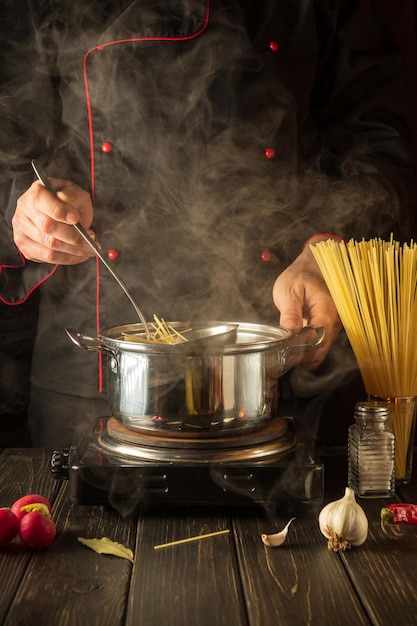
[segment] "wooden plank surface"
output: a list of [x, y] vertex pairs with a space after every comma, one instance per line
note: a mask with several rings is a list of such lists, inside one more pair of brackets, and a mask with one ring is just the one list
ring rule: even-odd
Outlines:
[[392, 540], [382, 532], [380, 524], [380, 512], [382, 507], [401, 500], [417, 502], [416, 493], [417, 484], [415, 478], [410, 485], [396, 490], [396, 494], [387, 500], [357, 499], [365, 511], [369, 522], [369, 532], [367, 540], [360, 549], [343, 553], [342, 558], [355, 588], [360, 596], [373, 624], [377, 626], [391, 626], [396, 623], [402, 626], [415, 626], [417, 622], [417, 586], [416, 582], [417, 554], [417, 527], [404, 528], [404, 536], [398, 540]]
[[[15, 500], [29, 493], [39, 493], [48, 498], [53, 503], [60, 488], [50, 474], [41, 470], [49, 463], [49, 454], [40, 450], [12, 450], [4, 449], [0, 456], [0, 506], [10, 507]], [[4, 622], [10, 606], [13, 601], [21, 580], [33, 556], [32, 551], [22, 551], [10, 552], [0, 548], [0, 579], [1, 583], [0, 604], [0, 623]]]
[[29, 453], [16, 457], [8, 456], [7, 460], [0, 456], [4, 470], [15, 480], [13, 490], [6, 486], [2, 476], [2, 485], [11, 494], [19, 491], [19, 495], [33, 491], [40, 492], [47, 496], [58, 489], [53, 505], [53, 517], [57, 525], [57, 538], [45, 551], [25, 551], [17, 555], [8, 553], [3, 554], [0, 563], [2, 580], [12, 579], [6, 594], [2, 591], [0, 602], [0, 622], [8, 626], [20, 626], [49, 623], [55, 625], [86, 626], [102, 625], [120, 626], [124, 624], [127, 597], [129, 590], [132, 565], [129, 561], [112, 556], [97, 554], [78, 542], [77, 536], [90, 538], [106, 536], [134, 550], [136, 534], [136, 523], [122, 520], [117, 513], [106, 511], [98, 507], [74, 507], [68, 497], [67, 483], [60, 484], [49, 478], [48, 466], [49, 456], [37, 457], [31, 462]]
[[326, 541], [319, 531], [316, 511], [308, 509], [296, 518], [290, 527], [286, 542], [278, 548], [269, 548], [264, 545], [260, 537], [261, 533], [274, 533], [282, 529], [289, 518], [276, 519], [275, 523], [262, 517], [246, 516], [234, 517], [234, 524], [245, 597], [249, 618], [249, 626], [306, 626], [312, 624], [319, 626], [369, 625], [369, 621], [364, 614], [360, 602], [351, 585], [343, 565], [337, 555], [328, 551]]
[[[289, 513], [267, 513], [260, 509], [247, 511], [180, 508], [165, 511], [154, 509], [134, 520], [98, 507], [76, 505], [69, 500], [67, 483], [53, 480], [49, 468], [50, 453], [37, 450], [4, 450], [0, 455], [0, 506], [10, 506], [15, 499], [30, 492], [38, 492], [51, 499], [58, 533], [54, 543], [45, 551], [0, 550], [0, 625], [21, 626], [48, 623], [60, 626], [96, 625], [105, 626], [210, 626], [232, 626], [329, 625], [388, 626], [399, 623], [403, 626], [415, 626], [417, 611], [417, 586], [414, 581], [417, 553], [417, 528], [409, 528], [400, 541], [389, 540], [380, 529], [380, 508], [389, 501], [359, 499], [369, 519], [369, 537], [364, 545], [341, 554], [329, 553], [326, 540], [319, 531], [317, 516], [322, 505], [343, 495], [346, 481], [346, 458], [335, 453], [326, 458], [326, 489], [324, 501], [299, 508], [284, 545], [275, 549], [263, 546], [260, 535], [279, 531], [289, 519]], [[107, 536], [135, 551], [135, 562], [93, 552], [77, 541], [78, 536], [90, 538]], [[155, 545], [226, 529], [228, 534], [156, 550]], [[410, 484], [401, 488], [391, 500], [417, 501], [416, 471]]]
[[32, 492], [40, 493], [53, 500], [59, 490], [59, 485], [53, 478], [51, 473], [43, 470], [49, 466], [50, 455], [47, 451], [28, 449], [4, 449], [0, 455], [0, 473], [1, 477], [0, 486], [0, 506], [9, 506], [18, 498]]
[[[371, 624], [378, 626], [391, 626], [396, 623], [401, 623], [401, 626], [415, 626], [417, 622], [417, 587], [415, 583], [415, 573], [417, 553], [417, 529], [409, 529], [399, 542], [391, 540], [385, 536], [380, 527], [380, 512], [382, 507], [392, 502], [404, 501], [408, 502], [417, 501], [417, 482], [415, 473], [409, 486], [397, 487], [395, 495], [388, 499], [356, 498], [368, 517], [369, 533], [366, 541], [360, 548], [347, 551], [339, 556], [345, 567], [355, 591], [362, 602]], [[342, 449], [326, 457], [326, 475], [325, 502], [343, 496], [343, 481], [347, 474], [347, 459]]]
[[149, 515], [139, 520], [136, 553], [136, 566], [134, 570], [126, 624], [130, 626], [226, 626], [246, 626], [247, 620], [240, 585], [239, 573], [234, 555], [233, 534], [217, 536], [155, 550], [154, 546], [168, 542], [232, 528], [230, 521], [225, 515], [211, 510], [197, 511], [192, 509], [179, 512], [172, 510], [164, 515], [158, 514]]
[[43, 623], [44, 616], [48, 615], [48, 623], [57, 625], [86, 626], [102, 625], [122, 626], [124, 622], [126, 601], [129, 590], [132, 565], [129, 561], [109, 555], [98, 554], [78, 542], [77, 537], [98, 538], [105, 536], [130, 548], [134, 548], [136, 523], [126, 523], [118, 515], [96, 507], [75, 507], [71, 505], [65, 488], [63, 489], [54, 509], [54, 517], [57, 524], [57, 538], [47, 550], [47, 554], [40, 552], [34, 553], [5, 624], [9, 626], [23, 626]]
[[372, 623], [376, 626], [392, 626], [392, 624], [401, 624], [401, 626], [415, 626], [417, 622], [417, 589], [415, 577], [417, 552], [417, 538], [410, 537], [402, 542], [401, 549], [395, 541], [381, 539], [381, 534], [379, 522], [370, 522], [370, 530], [368, 540], [360, 549], [344, 553], [341, 558], [345, 561], [347, 569], [353, 584], [363, 602]]

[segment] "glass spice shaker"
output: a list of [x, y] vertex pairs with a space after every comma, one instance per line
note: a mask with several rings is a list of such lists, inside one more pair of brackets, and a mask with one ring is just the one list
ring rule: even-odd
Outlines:
[[349, 427], [348, 436], [348, 486], [354, 490], [357, 496], [365, 498], [389, 497], [393, 495], [395, 487], [395, 438], [388, 426], [389, 414], [388, 403], [370, 400], [356, 403], [354, 413], [355, 423]]

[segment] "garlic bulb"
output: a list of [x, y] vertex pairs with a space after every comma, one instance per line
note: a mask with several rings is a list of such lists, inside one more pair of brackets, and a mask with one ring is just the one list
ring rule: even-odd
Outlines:
[[328, 540], [328, 549], [337, 552], [342, 551], [353, 546], [361, 546], [365, 541], [368, 534], [368, 520], [364, 511], [360, 505], [356, 502], [354, 492], [351, 488], [347, 487], [343, 498], [328, 504], [322, 509], [319, 515], [319, 526], [322, 533]]

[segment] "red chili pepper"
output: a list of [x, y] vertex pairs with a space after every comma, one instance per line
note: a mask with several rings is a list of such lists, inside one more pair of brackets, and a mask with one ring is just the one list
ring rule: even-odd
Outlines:
[[410, 504], [400, 503], [398, 504], [391, 504], [381, 510], [381, 528], [386, 535], [392, 538], [397, 538], [403, 534], [398, 528], [393, 528], [392, 525], [399, 525], [403, 524], [410, 525], [417, 525], [417, 504]]

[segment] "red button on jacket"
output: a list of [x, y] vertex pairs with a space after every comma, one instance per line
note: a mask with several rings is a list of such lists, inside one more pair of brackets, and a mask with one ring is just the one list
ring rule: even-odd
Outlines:
[[119, 251], [115, 249], [109, 249], [107, 253], [107, 255], [110, 260], [114, 260], [118, 258], [119, 254]]
[[101, 144], [101, 149], [103, 153], [110, 153], [112, 150], [112, 144], [109, 142], [103, 142], [102, 146]]

